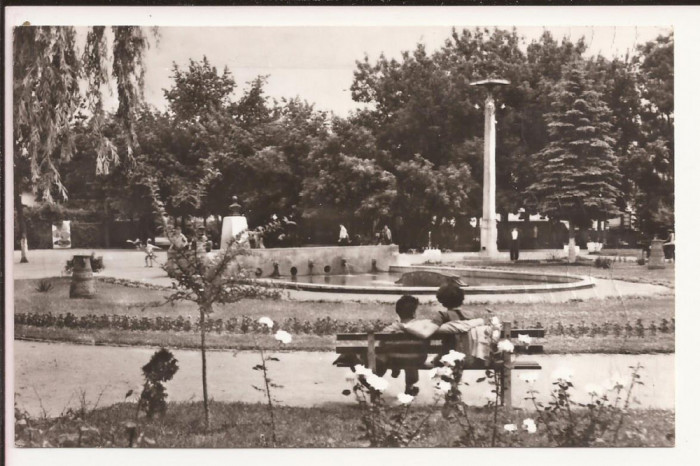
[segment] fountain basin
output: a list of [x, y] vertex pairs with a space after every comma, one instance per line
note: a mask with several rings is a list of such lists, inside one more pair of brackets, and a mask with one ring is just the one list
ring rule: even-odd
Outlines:
[[375, 273], [332, 275], [317, 275], [298, 277], [283, 276], [278, 279], [261, 279], [260, 282], [288, 289], [323, 292], [371, 294], [414, 294], [418, 295], [435, 294], [439, 286], [403, 286], [395, 281], [400, 279], [403, 273], [421, 271], [439, 272], [458, 276], [466, 285], [461, 287], [466, 294], [515, 294], [544, 293], [589, 288], [595, 286], [595, 281], [590, 277], [544, 273], [507, 271], [484, 269], [472, 267], [402, 266], [391, 266], [388, 273]]

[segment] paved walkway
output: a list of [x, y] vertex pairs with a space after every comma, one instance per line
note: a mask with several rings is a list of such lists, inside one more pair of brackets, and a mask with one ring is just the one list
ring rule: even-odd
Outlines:
[[[669, 288], [657, 285], [627, 282], [614, 280], [596, 279], [596, 286], [588, 289], [563, 291], [546, 293], [477, 295], [466, 295], [466, 302], [502, 302], [555, 303], [564, 302], [574, 299], [602, 299], [611, 297], [648, 296], [673, 293]], [[135, 250], [97, 250], [96, 254], [104, 257], [105, 269], [99, 275], [132, 280], [137, 280], [170, 287], [171, 281], [160, 267], [144, 268], [144, 252]], [[75, 254], [90, 254], [93, 250], [38, 250], [30, 251], [30, 264], [19, 264], [19, 252], [15, 250], [13, 273], [15, 279], [41, 278], [61, 275], [65, 262]], [[289, 300], [310, 301], [321, 300], [331, 302], [351, 301], [370, 302], [396, 302], [396, 295], [350, 294], [286, 290], [283, 295]], [[156, 253], [158, 263], [163, 263], [167, 259], [165, 250]], [[434, 296], [418, 296], [423, 303], [435, 301]], [[449, 253], [451, 258], [464, 257], [465, 253]], [[421, 256], [404, 254], [400, 257], [418, 257]], [[545, 251], [535, 251], [543, 254]]]
[[[138, 394], [143, 382], [141, 370], [155, 350], [151, 348], [96, 347], [56, 343], [14, 342], [15, 357], [14, 380], [16, 399], [19, 406], [34, 415], [42, 415], [42, 405], [49, 415], [57, 415], [69, 407], [79, 406], [79, 394], [83, 389], [90, 407], [96, 403], [102, 391], [99, 406], [106, 406], [123, 401], [127, 391], [132, 389]], [[557, 355], [519, 356], [524, 360], [536, 360], [543, 366], [534, 387], [544, 400], [550, 392], [553, 372], [564, 367], [572, 370], [578, 401], [587, 401], [584, 389], [589, 383], [603, 385], [618, 372], [629, 381], [630, 366], [640, 363], [644, 366], [641, 376], [644, 384], [636, 387], [634, 394], [641, 404], [632, 407], [674, 409], [675, 355], [617, 355], [583, 354], [579, 355]], [[274, 394], [281, 404], [292, 406], [318, 406], [330, 403], [354, 403], [354, 399], [341, 395], [342, 390], [351, 388], [350, 369], [331, 366], [336, 354], [331, 352], [278, 352], [279, 363], [271, 363], [270, 374], [274, 382], [285, 386]], [[261, 385], [261, 373], [251, 368], [260, 362], [258, 353], [250, 351], [232, 352], [208, 352], [209, 395], [217, 401], [264, 402], [263, 395], [250, 385]], [[168, 401], [201, 400], [201, 360], [198, 351], [174, 350], [180, 369], [171, 382], [167, 383]], [[483, 376], [482, 371], [469, 371], [467, 381], [470, 385], [463, 390], [468, 401], [476, 405], [483, 405], [492, 387], [484, 383], [475, 383], [475, 378]], [[432, 402], [434, 391], [426, 373], [422, 371], [417, 402], [424, 404]], [[515, 407], [524, 407], [527, 384], [515, 375], [513, 382], [513, 401]], [[386, 399], [393, 399], [402, 389], [402, 374], [397, 380], [386, 376], [390, 383]]]

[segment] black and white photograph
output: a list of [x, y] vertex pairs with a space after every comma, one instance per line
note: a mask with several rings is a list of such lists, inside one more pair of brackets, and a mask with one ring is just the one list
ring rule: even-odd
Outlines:
[[457, 7], [436, 22], [417, 14], [391, 23], [323, 18], [324, 10], [300, 7], [286, 23], [262, 8], [247, 8], [240, 20], [198, 19], [199, 8], [180, 8], [160, 22], [157, 9], [140, 8], [133, 16], [95, 9], [70, 19], [69, 10], [46, 16], [38, 6], [39, 20], [24, 22], [21, 12], [8, 16], [5, 33], [6, 157], [6, 445], [15, 451], [55, 449], [543, 448], [674, 450], [677, 445], [676, 274], [675, 87], [677, 27], [668, 19], [619, 14], [601, 23], [568, 16], [496, 15]]

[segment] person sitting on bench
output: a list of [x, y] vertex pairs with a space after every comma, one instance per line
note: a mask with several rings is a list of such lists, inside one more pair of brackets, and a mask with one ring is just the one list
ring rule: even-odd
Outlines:
[[477, 324], [483, 325], [483, 320], [477, 319], [476, 313], [469, 313], [460, 307], [463, 303], [464, 299], [464, 292], [459, 286], [453, 283], [448, 283], [441, 286], [436, 293], [437, 300], [442, 304], [445, 309], [440, 310], [430, 317], [426, 319], [420, 319], [409, 322], [399, 324], [401, 330], [420, 338], [425, 339], [429, 338], [440, 329], [442, 333], [460, 333], [466, 330], [455, 327], [451, 332], [444, 325], [452, 322], [463, 321], [471, 322], [470, 326]]
[[[460, 307], [464, 300], [464, 292], [459, 286], [453, 283], [447, 283], [439, 288], [436, 295], [437, 300], [446, 308], [438, 311], [431, 317], [427, 319], [415, 319], [409, 322], [399, 324], [402, 331], [422, 339], [427, 339], [437, 334], [443, 335], [450, 334], [464, 334], [468, 335], [466, 339], [460, 339], [460, 346], [456, 349], [465, 354], [468, 360], [467, 364], [472, 366], [485, 363], [491, 352], [491, 342], [498, 339], [499, 335], [486, 322], [491, 319], [478, 317], [474, 312], [469, 313]], [[438, 365], [439, 355], [433, 363]]]
[[[382, 376], [386, 373], [387, 369], [392, 369], [392, 377], [397, 377], [400, 370], [398, 367], [404, 367], [405, 381], [405, 393], [413, 395], [417, 394], [419, 388], [414, 386], [417, 382], [419, 378], [418, 371], [418, 366], [424, 364], [427, 358], [427, 353], [410, 353], [406, 354], [386, 353], [378, 355], [377, 360], [377, 375]], [[382, 330], [382, 333], [404, 333], [403, 327], [404, 325], [415, 321], [416, 310], [419, 303], [418, 299], [410, 295], [402, 295], [396, 303], [395, 309], [400, 321], [391, 324]], [[383, 342], [383, 346], [390, 347], [392, 342]], [[417, 367], [405, 367], [407, 363]]]

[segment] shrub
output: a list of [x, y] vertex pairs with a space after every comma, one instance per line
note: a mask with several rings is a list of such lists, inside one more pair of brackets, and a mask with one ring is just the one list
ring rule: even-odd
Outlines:
[[[185, 332], [200, 331], [199, 320], [192, 321], [192, 317], [150, 316], [137, 317], [122, 315], [104, 315], [88, 314], [78, 318], [71, 313], [54, 315], [49, 313], [15, 313], [15, 324], [20, 325], [82, 329], [103, 329], [147, 331], [166, 331]], [[205, 331], [210, 332], [237, 334], [270, 334], [281, 328], [288, 329], [291, 334], [309, 334], [321, 336], [331, 336], [338, 333], [359, 333], [371, 331], [378, 332], [389, 324], [389, 321], [376, 320], [372, 321], [347, 321], [332, 319], [330, 317], [318, 318], [312, 321], [299, 319], [295, 317], [287, 318], [279, 324], [275, 323], [272, 329], [260, 324], [248, 315], [225, 319], [216, 319], [205, 322]], [[676, 323], [662, 318], [659, 324], [654, 321], [647, 323], [638, 318], [634, 323], [613, 323], [606, 321], [601, 324], [582, 321], [576, 326], [572, 324], [565, 326], [559, 321], [546, 327], [547, 334], [551, 336], [592, 337], [613, 335], [618, 337], [624, 333], [630, 337], [644, 337], [647, 331], [653, 335], [660, 333], [674, 333]], [[545, 328], [540, 321], [536, 323], [535, 328]], [[527, 323], [522, 323], [522, 327], [528, 327]]]
[[53, 287], [53, 285], [50, 280], [46, 279], [41, 279], [43, 280], [40, 280], [36, 288], [37, 293], [38, 292], [43, 293], [50, 291]]
[[172, 353], [164, 348], [162, 348], [152, 356], [150, 361], [142, 367], [142, 369], [145, 379], [144, 385], [137, 405], [136, 416], [141, 410], [145, 411], [147, 417], [150, 419], [156, 414], [164, 415], [167, 408], [166, 402], [167, 394], [163, 383], [171, 380], [179, 368], [177, 359], [175, 359]]
[[612, 261], [608, 258], [601, 257], [597, 257], [594, 262], [594, 266], [597, 268], [608, 269], [612, 266]]

